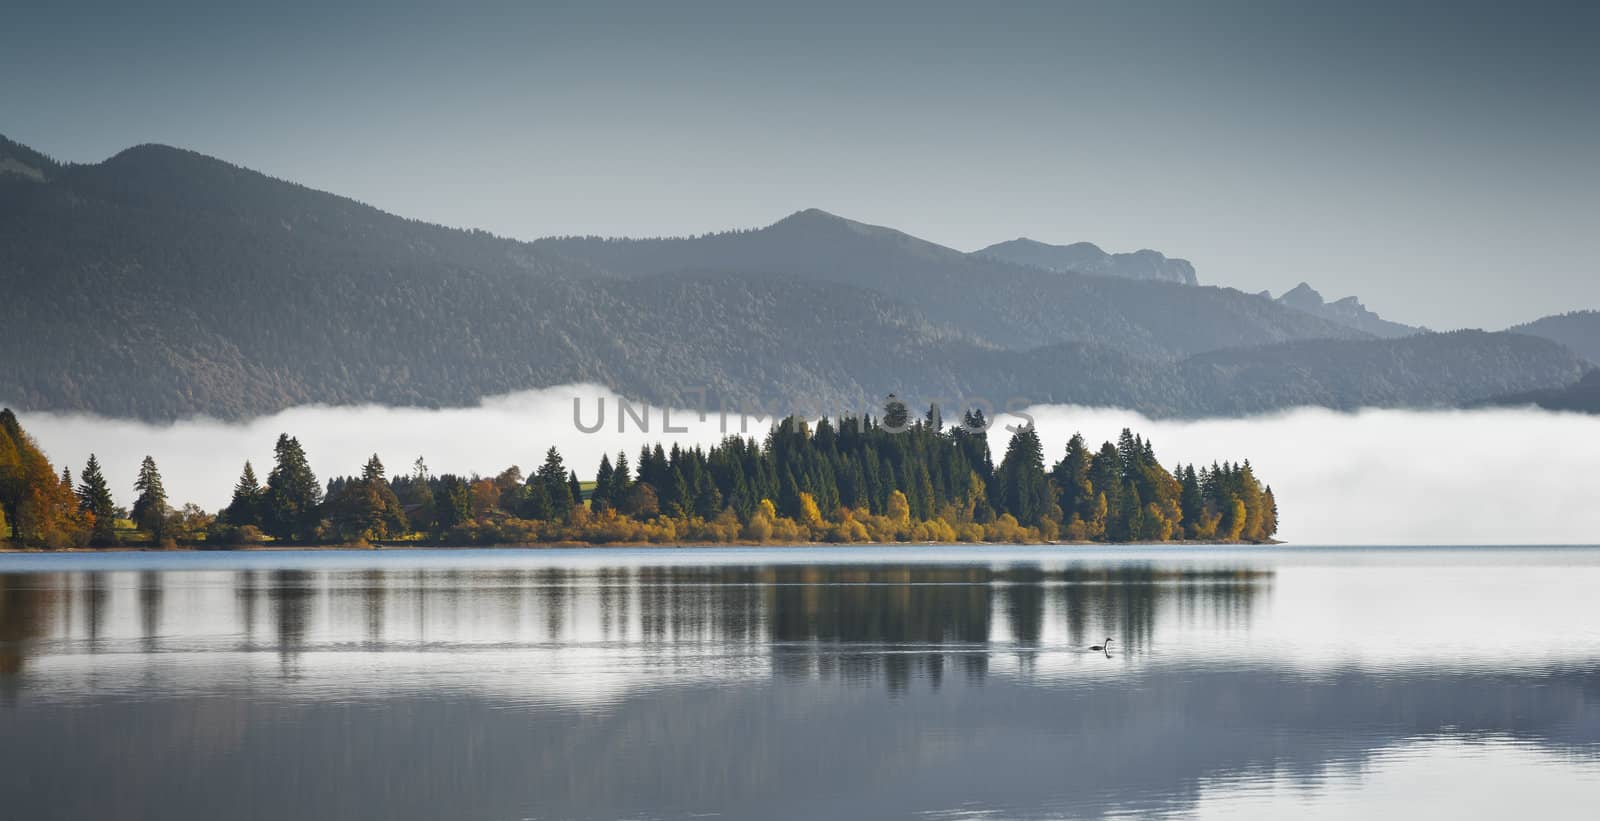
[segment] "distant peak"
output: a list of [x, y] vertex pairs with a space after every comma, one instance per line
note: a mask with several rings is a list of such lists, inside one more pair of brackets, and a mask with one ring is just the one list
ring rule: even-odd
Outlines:
[[797, 211], [775, 223], [779, 225], [788, 223], [803, 222], [833, 221], [844, 222], [845, 218], [818, 208], [808, 208]]
[[1301, 282], [1276, 300], [1279, 304], [1385, 338], [1394, 338], [1411, 335], [1425, 329], [1415, 328], [1386, 320], [1370, 310], [1355, 296], [1347, 296], [1330, 302], [1324, 299], [1322, 294], [1305, 282]]
[[159, 143], [143, 143], [124, 149], [106, 160], [105, 164], [116, 164], [120, 163], [155, 160], [168, 161], [184, 159], [189, 160], [198, 160], [227, 165], [224, 161], [190, 150]]
[[1292, 289], [1286, 292], [1278, 300], [1293, 307], [1305, 307], [1316, 308], [1325, 305], [1325, 299], [1318, 291], [1305, 282], [1301, 282]]
[[1105, 275], [1133, 279], [1164, 281], [1190, 285], [1198, 284], [1192, 264], [1184, 259], [1167, 257], [1160, 252], [1148, 249], [1127, 253], [1108, 253], [1095, 243], [1082, 241], [1064, 245], [1049, 244], [1025, 236], [979, 249], [972, 254], [1053, 271]]

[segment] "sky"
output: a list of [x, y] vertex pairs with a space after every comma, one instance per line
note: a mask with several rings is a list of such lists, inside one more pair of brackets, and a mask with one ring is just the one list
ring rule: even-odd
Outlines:
[[333, 3], [92, 2], [12, 0], [0, 33], [0, 133], [64, 161], [97, 162], [135, 143], [178, 145], [415, 218], [527, 239], [556, 234], [678, 235], [762, 225], [811, 206], [967, 250], [1020, 236], [1061, 243], [1088, 240], [1116, 252], [1149, 247], [1194, 261], [1202, 282], [1278, 294], [1304, 279], [1332, 298], [1355, 294], [1387, 318], [1437, 328], [1498, 327], [1600, 303], [1594, 236], [1600, 233], [1600, 6], [1582, 3], [1376, 2], [811, 2]]

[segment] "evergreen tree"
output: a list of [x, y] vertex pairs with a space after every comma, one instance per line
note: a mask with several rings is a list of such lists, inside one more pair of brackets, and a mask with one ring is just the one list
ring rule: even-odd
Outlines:
[[723, 498], [719, 490], [708, 472], [700, 472], [698, 485], [695, 491], [694, 514], [704, 519], [713, 519], [723, 510]]
[[537, 471], [536, 478], [542, 487], [548, 506], [547, 518], [557, 521], [565, 521], [574, 504], [568, 480], [568, 472], [561, 456], [555, 447], [550, 447], [547, 452], [545, 461]]
[[613, 506], [620, 507], [623, 499], [625, 499], [632, 486], [632, 479], [626, 453], [619, 450], [616, 464], [612, 476], [611, 488], [608, 497]]
[[1181, 474], [1181, 488], [1180, 503], [1185, 536], [1190, 539], [1202, 538], [1203, 519], [1205, 514], [1204, 505], [1204, 498], [1198, 478], [1192, 464], [1178, 469], [1175, 474]]
[[436, 530], [437, 518], [437, 508], [433, 491], [433, 481], [423, 458], [419, 456], [415, 461], [410, 475], [397, 477], [391, 484], [403, 511], [405, 510], [409, 526], [419, 531], [431, 532]]
[[362, 479], [364, 482], [375, 483], [386, 483], [385, 470], [377, 454], [373, 454], [365, 464], [363, 468]]
[[95, 546], [110, 546], [116, 543], [115, 527], [116, 509], [109, 487], [95, 454], [91, 454], [80, 476], [80, 483], [76, 490], [79, 509], [92, 517], [91, 544]]
[[322, 489], [310, 467], [304, 451], [297, 439], [282, 433], [275, 446], [276, 465], [269, 475], [265, 492], [262, 519], [266, 530], [277, 540], [309, 542], [314, 539], [320, 522], [320, 506], [322, 499]]
[[439, 490], [438, 497], [436, 530], [442, 534], [471, 520], [471, 506], [469, 485], [464, 478], [451, 474], [445, 474], [438, 478]]
[[536, 474], [530, 477], [526, 485], [526, 492], [522, 501], [521, 515], [525, 518], [539, 520], [552, 520], [552, 504], [545, 484]]
[[[1093, 457], [1086, 447], [1086, 442], [1081, 433], [1075, 433], [1068, 442], [1064, 456], [1052, 469], [1052, 479], [1057, 490], [1057, 504], [1061, 508], [1064, 521], [1070, 527], [1075, 521], [1080, 528], [1085, 528], [1092, 517], [1097, 498], [1089, 473]], [[1086, 532], [1074, 536], [1074, 538], [1089, 538]]]
[[574, 471], [569, 471], [568, 480], [568, 490], [573, 508], [582, 506], [582, 494], [581, 483]]
[[599, 513], [612, 508], [612, 487], [614, 479], [614, 470], [608, 455], [603, 454], [596, 474], [595, 487], [591, 494], [590, 501], [590, 507], [594, 512]]
[[253, 526], [258, 528], [262, 526], [262, 512], [263, 492], [251, 463], [246, 460], [240, 477], [233, 490], [233, 494], [229, 504], [223, 512], [223, 520], [236, 527]]
[[148, 455], [143, 460], [135, 483], [136, 499], [132, 509], [132, 518], [138, 526], [150, 532], [155, 544], [162, 544], [167, 534], [168, 500], [159, 471], [152, 457]]
[[1044, 472], [1042, 446], [1034, 426], [1028, 424], [1014, 433], [1001, 464], [996, 469], [990, 496], [997, 501], [1023, 525], [1034, 526], [1053, 514], [1053, 491]]
[[1274, 494], [1270, 485], [1265, 488], [1263, 495], [1264, 499], [1265, 519], [1262, 529], [1263, 539], [1270, 539], [1276, 535], [1278, 527], [1278, 510]]
[[365, 464], [359, 477], [331, 482], [324, 507], [333, 528], [333, 536], [344, 542], [355, 542], [388, 538], [404, 534], [408, 529], [408, 522], [401, 503], [386, 477], [386, 470], [375, 453]]

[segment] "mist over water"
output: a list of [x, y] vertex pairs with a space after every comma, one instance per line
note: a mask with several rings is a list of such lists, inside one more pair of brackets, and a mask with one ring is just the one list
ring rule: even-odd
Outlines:
[[[1309, 408], [1241, 419], [1153, 420], [1128, 410], [1038, 405], [1024, 412], [1038, 424], [1048, 464], [1057, 460], [1073, 431], [1081, 431], [1094, 447], [1129, 427], [1151, 439], [1164, 465], [1248, 459], [1278, 496], [1284, 540], [1302, 544], [1589, 544], [1600, 527], [1600, 417], [1522, 409], [1455, 411], [1368, 410], [1350, 414]], [[73, 414], [25, 412], [21, 420], [58, 467], [68, 464], [76, 475], [91, 452], [98, 454], [119, 504], [131, 504], [138, 463], [146, 453], [157, 459], [172, 503], [194, 502], [210, 510], [224, 507], [245, 460], [252, 460], [263, 482], [272, 464], [273, 444], [281, 431], [299, 437], [319, 478], [358, 473], [367, 456], [377, 452], [392, 475], [407, 472], [420, 455], [431, 472], [493, 475], [513, 464], [531, 472], [554, 445], [583, 479], [591, 478], [602, 453], [628, 452], [631, 461], [645, 442], [710, 445], [741, 430], [741, 417], [673, 410], [666, 417], [675, 432], [665, 432], [662, 408], [649, 408], [647, 432], [630, 416], [618, 433], [618, 396], [602, 387], [578, 384], [491, 397], [474, 407], [445, 409], [305, 406], [237, 424], [202, 418], [162, 425]], [[1000, 415], [989, 436], [998, 462], [1017, 417]], [[584, 426], [593, 428], [604, 400], [604, 425], [595, 433], [584, 433], [573, 420], [576, 396]], [[752, 417], [745, 424], [747, 435], [763, 436], [771, 420]], [[958, 414], [947, 407], [947, 423]]]

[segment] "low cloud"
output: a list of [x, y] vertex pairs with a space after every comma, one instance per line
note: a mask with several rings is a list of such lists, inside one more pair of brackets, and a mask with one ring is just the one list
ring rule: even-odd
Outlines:
[[[1284, 539], [1302, 544], [1592, 544], [1600, 530], [1600, 418], [1527, 409], [1460, 411], [1369, 410], [1350, 414], [1310, 408], [1244, 419], [1152, 420], [1130, 411], [1062, 406], [1031, 407], [1050, 461], [1058, 459], [1070, 434], [1079, 430], [1096, 446], [1129, 426], [1152, 440], [1164, 465], [1248, 459], [1278, 495]], [[271, 466], [273, 445], [280, 431], [300, 438], [319, 477], [356, 473], [369, 455], [377, 452], [392, 474], [406, 472], [420, 455], [432, 472], [492, 475], [515, 463], [530, 472], [554, 445], [581, 477], [591, 477], [602, 453], [628, 452], [631, 461], [646, 441], [709, 445], [740, 430], [741, 419], [683, 411], [648, 410], [646, 432], [630, 416], [618, 434], [619, 398], [607, 389], [581, 384], [489, 398], [476, 407], [435, 410], [373, 406], [296, 408], [243, 423], [196, 419], [161, 425], [72, 414], [25, 412], [21, 419], [55, 463], [79, 471], [90, 452], [98, 454], [119, 503], [130, 504], [137, 465], [146, 453], [158, 460], [171, 499], [214, 509], [224, 506], [245, 459], [253, 461], [263, 481]], [[599, 419], [599, 401], [605, 401], [604, 427], [592, 434], [581, 431], [574, 419], [574, 397], [581, 399], [580, 419], [589, 428]], [[997, 461], [1010, 434], [998, 426], [990, 434]], [[748, 420], [749, 435], [764, 435], [770, 420]], [[680, 432], [664, 433], [665, 422]]]

